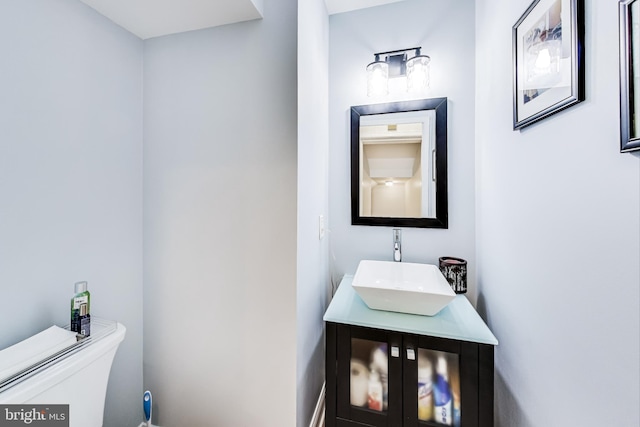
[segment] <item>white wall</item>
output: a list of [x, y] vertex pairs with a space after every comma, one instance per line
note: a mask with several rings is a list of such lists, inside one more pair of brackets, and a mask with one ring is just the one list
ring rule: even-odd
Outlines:
[[0, 51], [3, 55], [0, 70], [0, 323], [0, 349], [10, 345], [55, 324], [63, 326], [70, 322], [69, 304], [75, 281], [87, 280], [92, 297], [91, 315], [121, 321], [127, 327], [127, 334], [119, 349], [112, 368], [106, 403], [105, 426], [123, 426], [140, 419], [140, 400], [142, 386], [142, 42], [80, 2], [63, 0], [5, 0], [0, 7]]
[[500, 342], [496, 352], [496, 427], [640, 426], [639, 401], [640, 221], [640, 157], [619, 153], [618, 26], [617, 1], [586, 0], [586, 101], [517, 133], [512, 130], [511, 28], [531, 1], [480, 0], [476, 5], [476, 28], [477, 56], [476, 79], [477, 205], [479, 306]]
[[264, 19], [153, 39], [145, 41], [144, 102], [144, 268], [145, 276], [144, 383], [154, 393], [156, 423], [165, 426], [290, 426], [296, 423], [296, 274], [297, 108], [296, 59], [297, 9], [295, 0], [268, 0], [264, 2]]
[[329, 22], [324, 0], [300, 0], [298, 4], [298, 180], [297, 295], [297, 426], [308, 426], [324, 379], [324, 323], [322, 319], [327, 303], [329, 279], [328, 268], [328, 232], [321, 241], [319, 237], [319, 216], [322, 215], [328, 225], [328, 177], [327, 173], [328, 155], [328, 56]]
[[[408, 0], [402, 2], [330, 16], [330, 139], [329, 182], [331, 230], [331, 252], [334, 281], [346, 273], [354, 274], [360, 259], [392, 259], [392, 230], [388, 227], [352, 226], [350, 210], [350, 157], [349, 106], [423, 98], [448, 97], [449, 230], [406, 228], [403, 233], [403, 261], [437, 263], [439, 256], [447, 255], [458, 256], [468, 260], [470, 269], [469, 282], [469, 296], [473, 299], [475, 292], [475, 252], [474, 191], [474, 1], [462, 0], [454, 2], [443, 0]], [[422, 45], [422, 53], [431, 56], [431, 90], [417, 97], [404, 92], [377, 99], [366, 97], [366, 65], [372, 61], [374, 52], [408, 48]]]

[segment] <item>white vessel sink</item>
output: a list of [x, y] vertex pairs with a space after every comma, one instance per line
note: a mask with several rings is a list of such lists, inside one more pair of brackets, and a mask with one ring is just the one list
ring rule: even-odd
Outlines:
[[432, 316], [436, 314], [457, 296], [437, 266], [428, 264], [383, 261], [361, 260], [352, 283], [353, 287], [369, 308], [373, 309], [397, 312]]

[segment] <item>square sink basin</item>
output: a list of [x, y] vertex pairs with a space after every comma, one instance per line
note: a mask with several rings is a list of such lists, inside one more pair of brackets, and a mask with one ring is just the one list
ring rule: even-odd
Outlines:
[[352, 286], [368, 307], [372, 309], [431, 316], [435, 315], [457, 296], [436, 265], [400, 262], [362, 260], [359, 264], [356, 273], [352, 282]]

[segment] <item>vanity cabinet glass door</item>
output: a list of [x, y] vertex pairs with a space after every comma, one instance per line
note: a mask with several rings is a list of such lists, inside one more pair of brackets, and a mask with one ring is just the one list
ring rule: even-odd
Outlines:
[[450, 427], [493, 427], [493, 365], [494, 349], [492, 345], [389, 331], [358, 326], [327, 323], [327, 376], [326, 427]]
[[395, 427], [402, 424], [402, 359], [400, 353], [402, 338], [401, 334], [385, 331], [351, 326], [347, 327], [339, 326], [337, 330], [337, 346], [340, 350], [337, 356], [337, 417], [350, 420], [371, 426]]
[[[404, 427], [475, 427], [492, 425], [493, 420], [486, 424], [480, 422], [479, 407], [480, 391], [479, 358], [479, 344], [433, 337], [405, 335], [403, 342], [406, 354], [403, 366], [404, 395], [403, 397]], [[486, 404], [493, 405], [493, 391]], [[493, 373], [493, 363], [491, 363], [491, 376]], [[491, 346], [491, 359], [494, 351]]]

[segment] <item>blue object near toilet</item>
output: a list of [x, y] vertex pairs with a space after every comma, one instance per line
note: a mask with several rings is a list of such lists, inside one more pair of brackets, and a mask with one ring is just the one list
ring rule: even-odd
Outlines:
[[144, 392], [143, 399], [143, 406], [145, 418], [145, 420], [148, 426], [151, 425], [152, 409], [152, 396], [151, 392], [147, 390], [147, 391]]

